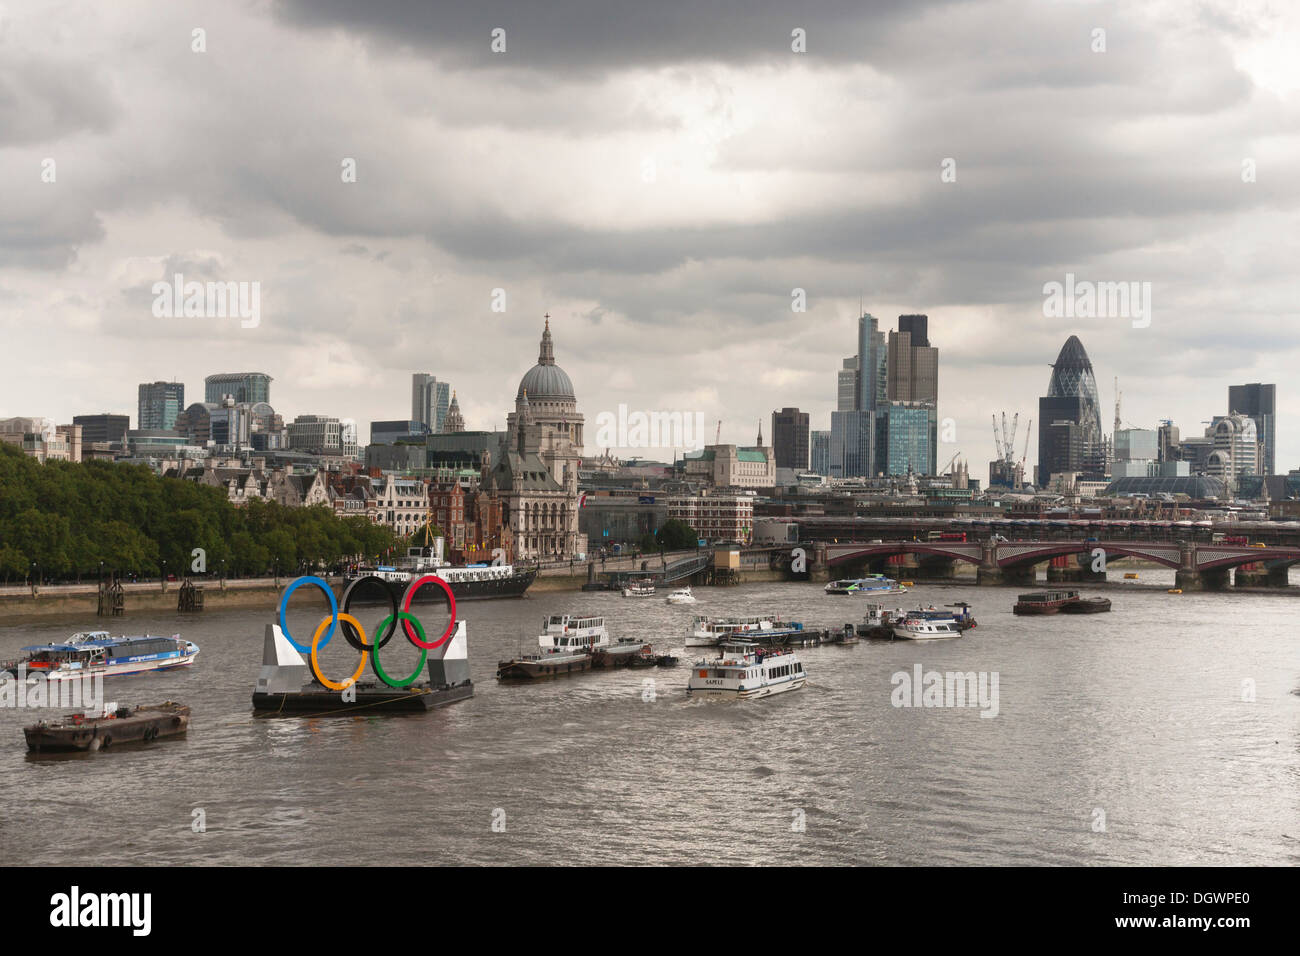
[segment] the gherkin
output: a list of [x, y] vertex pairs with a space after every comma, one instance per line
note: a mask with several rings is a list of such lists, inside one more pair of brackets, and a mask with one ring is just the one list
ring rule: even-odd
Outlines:
[[1054, 364], [1047, 394], [1048, 398], [1078, 398], [1082, 400], [1080, 424], [1085, 440], [1091, 439], [1099, 443], [1102, 435], [1098, 392], [1091, 362], [1078, 336], [1071, 335], [1062, 348]]
[[1038, 483], [1045, 487], [1053, 476], [1062, 473], [1073, 473], [1092, 478], [1103, 477], [1105, 469], [1105, 454], [1097, 389], [1091, 363], [1078, 336], [1070, 336], [1062, 348], [1054, 364], [1047, 395], [1039, 401], [1039, 452]]

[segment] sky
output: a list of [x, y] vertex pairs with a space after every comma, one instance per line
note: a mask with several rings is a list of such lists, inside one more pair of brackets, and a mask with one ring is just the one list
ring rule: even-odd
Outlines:
[[[1262, 0], [1161, 3], [696, 0], [437, 3], [323, 0], [0, 2], [0, 322], [7, 360], [0, 384], [0, 417], [128, 413], [135, 427], [137, 383], [178, 379], [200, 401], [204, 375], [254, 369], [272, 375], [271, 402], [282, 415], [327, 414], [368, 422], [409, 416], [411, 372], [429, 372], [454, 385], [469, 429], [503, 428], [549, 312], [558, 362], [573, 378], [591, 455], [597, 416], [618, 409], [703, 414], [709, 439], [750, 444], [776, 408], [797, 406], [827, 430], [842, 358], [853, 353], [860, 309], [895, 327], [898, 314], [926, 312], [940, 357], [939, 418], [952, 420], [938, 462], [959, 454], [981, 478], [994, 451], [991, 415], [1020, 412], [1020, 447], [1061, 345], [1077, 333], [1092, 359], [1109, 430], [1118, 377], [1125, 426], [1150, 427], [1170, 417], [1189, 435], [1225, 408], [1230, 383], [1278, 383], [1277, 469], [1300, 468], [1297, 291], [1300, 148], [1300, 5]], [[258, 282], [260, 320], [156, 313], [154, 282]], [[1044, 284], [1075, 281], [1150, 283], [1150, 315], [1047, 315]], [[671, 448], [613, 450], [670, 460]]]

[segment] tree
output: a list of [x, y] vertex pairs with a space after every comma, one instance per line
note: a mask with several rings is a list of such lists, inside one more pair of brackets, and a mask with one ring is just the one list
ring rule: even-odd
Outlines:
[[692, 527], [678, 519], [669, 519], [658, 532], [656, 536], [659, 543], [667, 550], [687, 550], [695, 547], [698, 540], [698, 535]]

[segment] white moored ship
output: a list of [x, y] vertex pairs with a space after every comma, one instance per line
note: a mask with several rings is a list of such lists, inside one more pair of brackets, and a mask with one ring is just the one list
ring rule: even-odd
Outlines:
[[782, 625], [779, 619], [771, 616], [763, 616], [728, 618], [698, 615], [693, 618], [691, 634], [684, 641], [686, 647], [715, 646], [724, 640], [733, 636], [740, 636], [749, 631], [770, 631]]
[[796, 654], [790, 651], [766, 650], [751, 641], [737, 640], [723, 644], [719, 658], [697, 660], [688, 679], [687, 693], [748, 699], [768, 696], [802, 687], [806, 682], [806, 673]]
[[527, 679], [566, 675], [591, 669], [597, 652], [612, 645], [602, 616], [565, 614], [548, 616], [543, 622], [543, 633], [538, 637], [539, 653], [522, 655], [512, 660], [499, 662], [497, 679]]
[[655, 595], [656, 591], [655, 585], [648, 579], [630, 581], [623, 589], [621, 594], [625, 597], [651, 597]]

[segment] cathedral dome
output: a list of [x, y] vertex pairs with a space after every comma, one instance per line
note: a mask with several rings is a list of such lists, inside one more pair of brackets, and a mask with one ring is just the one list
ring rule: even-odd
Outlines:
[[567, 373], [555, 363], [553, 345], [548, 316], [541, 342], [538, 363], [526, 373], [520, 383], [517, 393], [517, 400], [527, 394], [530, 402], [551, 400], [576, 401], [573, 385]]

